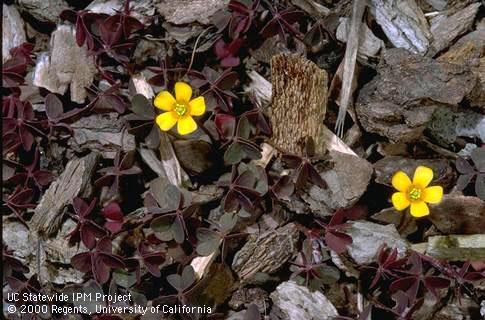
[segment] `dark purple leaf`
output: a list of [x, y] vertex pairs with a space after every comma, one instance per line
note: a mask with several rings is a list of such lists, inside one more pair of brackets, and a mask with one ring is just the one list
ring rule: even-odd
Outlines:
[[472, 180], [475, 175], [475, 173], [471, 174], [464, 174], [459, 176], [457, 180], [456, 185], [457, 189], [460, 191], [464, 190], [467, 186]]
[[340, 254], [346, 251], [348, 245], [352, 243], [352, 238], [348, 235], [343, 233], [337, 232], [326, 232], [325, 236], [325, 240], [329, 248], [336, 252], [336, 253]]
[[475, 165], [475, 166], [479, 172], [485, 173], [485, 147], [480, 147], [475, 149], [474, 149], [471, 154], [471, 157]]
[[475, 191], [477, 195], [480, 199], [485, 200], [485, 173], [481, 173], [476, 176], [475, 187]]

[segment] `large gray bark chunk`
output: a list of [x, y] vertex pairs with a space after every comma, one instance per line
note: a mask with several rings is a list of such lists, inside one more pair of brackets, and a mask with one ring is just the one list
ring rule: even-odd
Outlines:
[[385, 245], [390, 248], [397, 248], [399, 255], [403, 256], [409, 247], [409, 245], [405, 240], [401, 238], [394, 225], [381, 225], [364, 221], [357, 221], [352, 223], [350, 227], [345, 232], [352, 237], [353, 243], [348, 246], [348, 253], [356, 263], [360, 265], [365, 264], [369, 264], [376, 261], [377, 255], [381, 246]]
[[73, 198], [80, 196], [84, 197], [89, 195], [91, 187], [90, 183], [92, 175], [98, 162], [99, 155], [95, 153], [91, 153], [83, 158], [76, 158], [71, 160], [66, 166], [64, 171], [49, 187], [43, 196], [35, 210], [32, 218], [29, 222], [29, 227], [32, 232], [38, 232], [39, 234], [48, 236], [56, 232], [59, 226], [59, 219], [67, 205], [71, 204]]
[[448, 47], [454, 39], [465, 32], [470, 29], [481, 4], [479, 3], [474, 3], [452, 15], [448, 17], [443, 15], [433, 18], [430, 30], [433, 36], [433, 41], [430, 49], [428, 53], [429, 56], [433, 56], [437, 53]]
[[388, 38], [395, 47], [406, 49], [414, 53], [425, 54], [429, 46], [431, 36], [426, 19], [422, 11], [414, 0], [371, 0], [371, 9], [372, 13]]
[[462, 261], [484, 261], [485, 257], [485, 234], [477, 234], [475, 235], [459, 235], [437, 236], [430, 237], [428, 240], [428, 245], [426, 250], [427, 254], [439, 260]]
[[175, 24], [185, 24], [197, 21], [203, 24], [208, 24], [211, 22], [210, 18], [219, 10], [226, 8], [229, 0], [161, 0], [157, 7], [158, 10], [163, 17], [169, 22]]
[[24, 28], [24, 23], [16, 7], [12, 5], [10, 6], [3, 4], [2, 23], [2, 61], [5, 62], [10, 58], [10, 49], [18, 46], [26, 41], [26, 34]]
[[108, 113], [106, 114], [95, 114], [88, 117], [84, 117], [70, 125], [73, 130], [73, 135], [68, 142], [71, 147], [76, 151], [94, 150], [101, 153], [104, 158], [113, 159], [117, 151], [122, 150], [126, 152], [136, 149], [135, 138], [133, 135], [128, 133], [126, 122], [123, 118], [119, 118], [117, 113]]
[[232, 268], [238, 275], [242, 281], [247, 281], [258, 272], [267, 273], [271, 273], [276, 271], [289, 259], [295, 254], [296, 246], [299, 236], [299, 231], [294, 223], [290, 223], [280, 228], [266, 232], [260, 235], [253, 234], [249, 236], [245, 245], [236, 253], [232, 264]]
[[392, 49], [385, 52], [378, 68], [378, 75], [370, 82], [363, 87], [359, 94], [356, 105], [356, 112], [361, 124], [366, 131], [376, 133], [386, 137], [395, 142], [407, 142], [414, 141], [420, 138], [435, 109], [439, 106], [448, 105], [455, 105], [459, 103], [473, 90], [477, 83], [477, 76], [467, 67], [433, 60], [429, 58], [409, 53], [402, 49]]
[[273, 302], [273, 306], [270, 318], [272, 319], [291, 320], [328, 320], [333, 319], [339, 314], [334, 306], [320, 291], [310, 292], [308, 288], [297, 284], [292, 281], [288, 281], [279, 285], [276, 289], [270, 296]]
[[25, 11], [31, 15], [35, 18], [41, 21], [55, 23], [59, 22], [59, 16], [63, 10], [68, 9], [69, 5], [63, 0], [18, 0], [19, 6]]
[[462, 37], [447, 51], [438, 58], [438, 60], [456, 64], [469, 66], [472, 70], [479, 78], [480, 82], [468, 98], [472, 106], [476, 106], [480, 108], [485, 112], [485, 19], [482, 19], [477, 25], [476, 30]]
[[327, 184], [327, 188], [323, 189], [314, 185], [309, 189], [308, 193], [309, 197], [304, 196], [304, 200], [309, 203], [313, 211], [317, 211], [324, 215], [330, 214], [338, 208], [347, 208], [355, 204], [365, 192], [372, 176], [373, 170], [372, 165], [364, 159], [351, 155], [335, 151], [330, 151], [329, 154], [331, 158], [329, 163], [333, 164], [333, 168], [322, 173], [321, 176]]
[[485, 202], [477, 197], [464, 196], [457, 194], [451, 194], [447, 195], [444, 195], [441, 203], [431, 207], [429, 218], [439, 231], [445, 234], [474, 234], [483, 233], [485, 229]]
[[85, 44], [82, 48], [78, 46], [75, 39], [75, 31], [71, 26], [61, 25], [53, 32], [50, 43], [51, 47], [50, 54], [43, 53], [39, 56], [34, 75], [34, 85], [45, 88], [52, 92], [64, 94], [70, 85], [71, 100], [78, 103], [83, 103], [87, 95], [85, 88], [90, 86], [93, 80], [96, 70], [93, 57], [88, 55]]

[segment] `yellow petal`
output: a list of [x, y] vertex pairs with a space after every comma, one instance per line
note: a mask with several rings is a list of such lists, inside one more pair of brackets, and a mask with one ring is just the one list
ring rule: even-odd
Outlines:
[[206, 108], [205, 103], [204, 97], [202, 96], [201, 96], [194, 99], [189, 102], [190, 109], [189, 113], [193, 116], [199, 116], [204, 114]]
[[403, 192], [407, 192], [409, 188], [411, 185], [411, 181], [407, 174], [402, 171], [399, 171], [393, 175], [392, 179], [392, 183], [393, 187], [399, 191]]
[[192, 88], [187, 83], [183, 82], [177, 82], [175, 85], [175, 93], [176, 99], [177, 101], [188, 102], [190, 101], [192, 94]]
[[423, 166], [418, 166], [415, 171], [413, 179], [413, 184], [421, 188], [422, 189], [426, 188], [432, 180], [433, 178], [433, 170], [427, 167]]
[[427, 188], [423, 190], [423, 200], [428, 203], [435, 204], [441, 202], [443, 195], [443, 188], [440, 186], [433, 186]]
[[185, 116], [179, 119], [177, 129], [179, 134], [182, 135], [190, 134], [191, 133], [197, 129], [197, 125], [196, 123], [191, 116]]
[[162, 91], [155, 97], [154, 104], [156, 107], [165, 111], [170, 111], [173, 109], [175, 102], [176, 102], [174, 97], [167, 91]]
[[407, 198], [404, 192], [397, 192], [392, 195], [392, 201], [393, 205], [396, 209], [400, 211], [405, 209], [406, 208], [410, 205], [410, 202]]
[[417, 217], [421, 217], [425, 216], [429, 214], [429, 209], [427, 205], [424, 201], [419, 201], [411, 203], [411, 208], [410, 212], [412, 216]]
[[161, 114], [156, 117], [156, 122], [162, 131], [167, 131], [171, 129], [177, 122], [178, 118], [178, 116], [175, 112], [171, 111], [170, 112], [166, 112]]

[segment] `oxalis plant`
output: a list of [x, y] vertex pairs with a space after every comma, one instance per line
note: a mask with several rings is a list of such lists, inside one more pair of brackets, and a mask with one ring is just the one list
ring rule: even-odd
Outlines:
[[[252, 237], [259, 237], [267, 230], [274, 232], [280, 221], [293, 221], [298, 230], [295, 252], [275, 273], [280, 279], [293, 281], [312, 292], [334, 290], [347, 282], [353, 283], [368, 303], [362, 310], [342, 310], [342, 319], [414, 319], [427, 294], [438, 300], [452, 295], [461, 300], [464, 295], [478, 301], [474, 284], [484, 278], [483, 267], [476, 261], [453, 263], [436, 260], [417, 251], [402, 252], [391, 246], [380, 246], [375, 263], [355, 267], [349, 258], [348, 249], [354, 242], [348, 231], [354, 221], [364, 217], [367, 209], [361, 204], [348, 208], [337, 208], [326, 216], [313, 214], [278, 216], [291, 210], [291, 202], [312, 190], [325, 190], [329, 185], [321, 173], [329, 158], [314, 153], [309, 141], [303, 154], [280, 153], [269, 165], [262, 164], [263, 143], [271, 138], [272, 126], [263, 107], [243, 90], [249, 79], [244, 65], [267, 38], [277, 39], [289, 46], [300, 45], [330, 33], [322, 20], [310, 27], [306, 21], [313, 20], [300, 9], [274, 1], [231, 0], [225, 8], [213, 16], [206, 39], [182, 45], [164, 42], [171, 50], [164, 56], [149, 56], [145, 66], [136, 62], [135, 51], [139, 42], [165, 38], [163, 23], [155, 19], [141, 22], [133, 11], [134, 2], [126, 1], [121, 8], [108, 14], [83, 10], [66, 10], [60, 15], [61, 21], [74, 25], [76, 45], [84, 48], [95, 63], [97, 73], [92, 84], [87, 88], [88, 98], [84, 104], [74, 105], [67, 96], [42, 90], [45, 109], [36, 108], [22, 96], [27, 75], [36, 60], [33, 44], [25, 43], [10, 50], [11, 58], [3, 64], [2, 113], [3, 168], [5, 188], [3, 199], [4, 215], [30, 228], [32, 212], [65, 167], [67, 160], [56, 165], [48, 162], [59, 149], [68, 149], [75, 130], [73, 123], [85, 117], [113, 113], [127, 122], [127, 131], [136, 138], [137, 151], [114, 150], [112, 160], [104, 159], [93, 172], [93, 191], [72, 198], [62, 213], [62, 222], [71, 227], [55, 236], [64, 240], [72, 256], [58, 263], [59, 270], [72, 272], [80, 284], [45, 284], [43, 267], [29, 268], [16, 249], [3, 244], [4, 286], [15, 293], [29, 293], [130, 294], [133, 300], [127, 303], [145, 306], [190, 306], [207, 305], [214, 308], [208, 318], [222, 318], [233, 288], [231, 281], [224, 281], [223, 274], [235, 275], [231, 269], [235, 254]], [[395, 172], [390, 182], [396, 191], [389, 199], [406, 224], [413, 218], [425, 223], [431, 208], [442, 201], [444, 189], [432, 183], [434, 170], [420, 165], [412, 178], [402, 171]], [[484, 182], [483, 148], [478, 148], [466, 159], [457, 159], [458, 188], [483, 198]], [[153, 97], [136, 92], [132, 79], [144, 69], [151, 72], [147, 84], [154, 93]], [[161, 168], [166, 164], [184, 167], [186, 173], [177, 182], [155, 176], [169, 176]], [[263, 319], [256, 300], [246, 306], [245, 319]], [[123, 315], [93, 314], [79, 317], [94, 319], [124, 319]], [[196, 171], [186, 163], [211, 162], [212, 166]], [[48, 313], [23, 318], [62, 319], [66, 317]], [[274, 277], [264, 281], [265, 289], [275, 290]], [[218, 276], [216, 285], [206, 283], [210, 272]], [[195, 320], [202, 316], [192, 312], [179, 316]], [[81, 302], [91, 312], [96, 310], [96, 303]], [[357, 296], [345, 288], [346, 296]], [[177, 143], [187, 147], [177, 149]], [[334, 46], [340, 45], [331, 37]]]

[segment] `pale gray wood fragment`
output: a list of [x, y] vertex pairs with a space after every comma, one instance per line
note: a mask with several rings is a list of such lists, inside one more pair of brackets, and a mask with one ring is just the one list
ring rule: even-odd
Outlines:
[[475, 17], [481, 5], [480, 3], [474, 3], [450, 16], [440, 15], [433, 18], [430, 29], [433, 36], [433, 41], [427, 55], [429, 56], [433, 56], [449, 46], [453, 40], [470, 29], [475, 19]]
[[372, 13], [388, 38], [395, 47], [400, 48], [404, 48], [414, 53], [425, 54], [428, 49], [432, 35], [429, 31], [429, 27], [426, 19], [422, 11], [415, 0], [371, 0], [371, 9]]
[[91, 191], [91, 179], [99, 159], [99, 154], [95, 153], [91, 153], [82, 158], [75, 158], [69, 161], [61, 175], [51, 184], [42, 197], [38, 205], [35, 209], [33, 217], [29, 222], [29, 229], [33, 232], [37, 233], [43, 236], [49, 236], [57, 232], [61, 222], [62, 214], [68, 205], [72, 203], [73, 198], [78, 197], [85, 197], [89, 195]]

